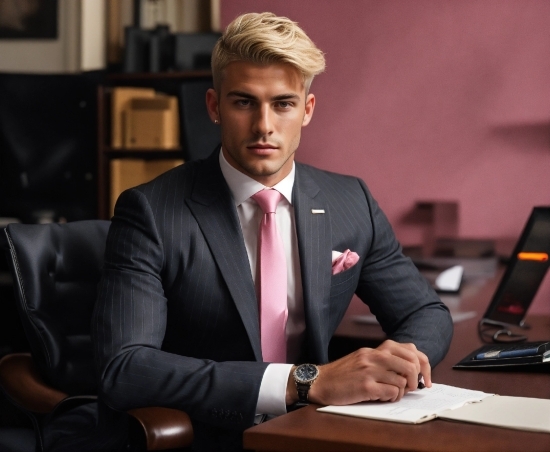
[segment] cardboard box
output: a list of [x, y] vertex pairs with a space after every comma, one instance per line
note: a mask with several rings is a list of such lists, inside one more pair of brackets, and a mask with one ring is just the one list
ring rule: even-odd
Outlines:
[[131, 149], [173, 149], [178, 148], [180, 144], [179, 137], [179, 123], [178, 102], [177, 97], [158, 94], [154, 97], [150, 98], [135, 98], [131, 99], [128, 107], [125, 111], [125, 147]]
[[155, 90], [151, 88], [123, 87], [117, 87], [112, 89], [111, 98], [111, 146], [116, 149], [124, 147], [124, 133], [125, 129], [124, 120], [124, 111], [128, 110], [130, 102], [133, 98], [153, 98], [155, 95]]
[[144, 159], [112, 159], [110, 162], [110, 214], [113, 215], [116, 201], [121, 193], [127, 189], [150, 181], [161, 174], [184, 163], [183, 159], [142, 160]]

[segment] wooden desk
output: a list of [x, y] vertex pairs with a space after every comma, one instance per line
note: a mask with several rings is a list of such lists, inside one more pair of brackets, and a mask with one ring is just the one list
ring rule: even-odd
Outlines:
[[[410, 425], [362, 419], [316, 412], [317, 406], [313, 405], [277, 418], [249, 429], [244, 434], [244, 448], [259, 451], [435, 451], [482, 451], [513, 452], [526, 450], [533, 451], [550, 451], [550, 434], [528, 432], [447, 421], [437, 419], [420, 425]], [[455, 324], [455, 333], [449, 352], [445, 358], [433, 371], [433, 381], [440, 383], [504, 395], [546, 398], [550, 398], [550, 375], [541, 373], [465, 370], [453, 370], [452, 366], [482, 344], [477, 334], [477, 324], [492, 296], [500, 277], [470, 285], [461, 294], [460, 307], [461, 311], [474, 310], [478, 312], [478, 317]], [[534, 316], [527, 319], [532, 328], [528, 333], [529, 340], [550, 340], [550, 316]], [[344, 322], [339, 334], [346, 334]], [[357, 325], [350, 324], [353, 329], [357, 332]]]

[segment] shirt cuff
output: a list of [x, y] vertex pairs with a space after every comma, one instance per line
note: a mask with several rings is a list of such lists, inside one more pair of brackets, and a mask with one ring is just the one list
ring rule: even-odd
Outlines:
[[289, 375], [293, 365], [291, 364], [269, 364], [266, 369], [263, 376], [260, 388], [256, 410], [257, 414], [281, 415], [287, 413], [286, 404], [286, 392]]

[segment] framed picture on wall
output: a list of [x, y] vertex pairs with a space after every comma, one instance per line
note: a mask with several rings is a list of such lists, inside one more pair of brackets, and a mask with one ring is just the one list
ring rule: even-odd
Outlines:
[[0, 39], [56, 39], [58, 34], [57, 30], [58, 26], [58, 0], [0, 0]]

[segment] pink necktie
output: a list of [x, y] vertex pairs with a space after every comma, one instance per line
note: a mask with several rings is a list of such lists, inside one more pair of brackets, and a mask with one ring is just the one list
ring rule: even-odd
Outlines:
[[286, 363], [286, 337], [285, 330], [288, 313], [287, 304], [287, 276], [285, 252], [281, 238], [277, 230], [275, 215], [277, 206], [283, 196], [275, 189], [265, 189], [252, 196], [264, 213], [259, 230], [258, 238], [259, 252], [259, 271], [260, 325], [262, 354], [264, 362]]

